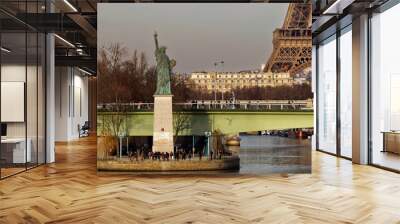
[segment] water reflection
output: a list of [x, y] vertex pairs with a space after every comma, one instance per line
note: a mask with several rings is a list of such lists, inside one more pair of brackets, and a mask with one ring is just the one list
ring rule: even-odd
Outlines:
[[296, 139], [273, 136], [241, 136], [241, 144], [239, 152], [240, 162], [240, 173], [245, 174], [247, 173], [254, 174], [283, 173], [311, 173], [311, 147], [310, 140], [306, 139]]

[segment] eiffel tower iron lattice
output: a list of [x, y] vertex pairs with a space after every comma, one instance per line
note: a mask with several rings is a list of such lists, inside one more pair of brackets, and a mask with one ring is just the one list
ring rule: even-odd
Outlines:
[[273, 33], [273, 51], [264, 68], [264, 72], [287, 72], [293, 75], [303, 71], [305, 69], [311, 67], [312, 47], [312, 33], [311, 29], [312, 13], [312, 5], [308, 3], [291, 3], [288, 8], [284, 23], [282, 28], [276, 29]]

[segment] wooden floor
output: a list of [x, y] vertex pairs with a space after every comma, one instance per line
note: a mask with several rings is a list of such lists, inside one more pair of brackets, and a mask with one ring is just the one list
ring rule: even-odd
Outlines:
[[395, 153], [387, 152], [375, 151], [373, 155], [373, 160], [374, 164], [375, 164], [393, 169], [398, 170], [400, 170], [400, 155]]
[[353, 165], [348, 161], [318, 152], [313, 152], [313, 174], [254, 176], [137, 176], [129, 174], [118, 174], [114, 173], [100, 174], [96, 173], [96, 143], [94, 138], [63, 145], [57, 145], [57, 160], [55, 164], [40, 167], [0, 181], [0, 223], [174, 223], [335, 223], [400, 223], [400, 175], [368, 166]]
[[4, 178], [2, 177], [7, 177], [15, 174], [18, 173], [25, 171], [26, 169], [25, 167], [21, 168], [12, 168], [14, 167], [8, 168], [10, 167], [4, 168], [5, 167], [1, 168], [1, 177]]

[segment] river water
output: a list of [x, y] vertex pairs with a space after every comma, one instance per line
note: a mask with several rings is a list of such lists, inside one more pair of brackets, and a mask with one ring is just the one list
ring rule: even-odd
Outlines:
[[239, 150], [240, 164], [240, 174], [257, 174], [280, 173], [311, 173], [311, 144], [309, 139], [297, 139], [274, 136], [249, 136], [241, 136], [241, 145]]

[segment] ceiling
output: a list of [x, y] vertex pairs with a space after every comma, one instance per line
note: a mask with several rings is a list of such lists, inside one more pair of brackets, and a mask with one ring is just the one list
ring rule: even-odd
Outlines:
[[316, 44], [325, 39], [333, 35], [338, 30], [342, 29], [352, 23], [353, 18], [358, 16], [361, 14], [369, 12], [375, 12], [377, 8], [390, 1], [391, 0], [312, 0], [313, 8], [313, 22], [312, 27], [313, 39], [313, 43]]

